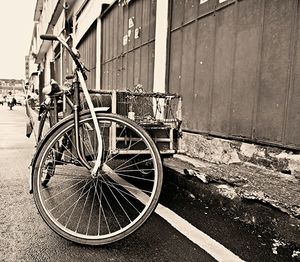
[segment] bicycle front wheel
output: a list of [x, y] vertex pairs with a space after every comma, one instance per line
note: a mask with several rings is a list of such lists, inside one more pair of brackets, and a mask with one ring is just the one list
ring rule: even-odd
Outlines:
[[[163, 175], [162, 165], [159, 153], [155, 144], [146, 131], [134, 122], [123, 117], [110, 114], [98, 114], [97, 117], [100, 128], [103, 146], [102, 155], [102, 166], [96, 175], [91, 175], [91, 171], [84, 167], [78, 158], [74, 140], [75, 128], [72, 120], [57, 128], [43, 145], [34, 167], [33, 178], [33, 195], [38, 209], [42, 217], [52, 230], [67, 239], [81, 244], [100, 245], [111, 243], [120, 240], [132, 233], [144, 223], [154, 210], [157, 204], [162, 185]], [[92, 167], [98, 155], [97, 148], [98, 148], [95, 130], [91, 115], [85, 115], [79, 120], [80, 145], [83, 158]]]

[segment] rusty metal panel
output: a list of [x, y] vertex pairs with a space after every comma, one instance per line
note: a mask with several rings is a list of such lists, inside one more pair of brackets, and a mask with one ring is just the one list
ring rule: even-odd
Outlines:
[[150, 37], [150, 23], [151, 1], [148, 0], [148, 1], [143, 0], [142, 11], [142, 27], [141, 40], [141, 44], [147, 43], [149, 41]]
[[145, 90], [149, 90], [148, 85], [148, 69], [149, 65], [148, 63], [149, 55], [149, 51], [148, 46], [142, 46], [141, 48], [141, 52], [140, 77], [140, 83], [143, 87]]
[[279, 0], [266, 0], [264, 23], [263, 44], [261, 67], [261, 72], [258, 105], [257, 113], [256, 132], [255, 134], [258, 139], [274, 142], [282, 142], [283, 138], [283, 130], [288, 82], [289, 55], [290, 49], [290, 43], [293, 8], [293, 0], [287, 0], [283, 1]]
[[197, 45], [195, 67], [195, 81], [194, 85], [193, 116], [193, 124], [191, 128], [197, 130], [201, 130], [204, 132], [208, 132], [210, 129], [209, 123], [210, 124], [211, 95], [213, 76], [213, 59], [214, 55], [215, 29], [215, 16], [205, 16], [202, 20], [197, 22]]
[[204, 2], [199, 1], [198, 15], [201, 16], [202, 16], [211, 12], [214, 11], [216, 6], [217, 6], [218, 2], [218, 0], [209, 0], [207, 1], [202, 1]]
[[116, 80], [116, 85], [115, 89], [120, 89], [122, 87], [123, 77], [123, 62], [121, 57], [118, 57], [116, 60], [116, 75], [117, 73]]
[[[155, 34], [156, 18], [156, 0], [151, 0], [150, 13], [149, 30], [150, 30], [149, 35], [149, 40], [151, 40], [155, 39]], [[146, 1], [148, 0], [143, 0]]]
[[111, 42], [112, 48], [111, 46], [112, 51], [111, 58], [113, 58], [117, 56], [118, 54], [117, 50], [118, 48], [118, 40], [117, 42], [118, 34], [118, 9], [114, 9], [113, 8], [111, 17], [112, 21], [110, 22], [111, 26], [111, 31], [113, 35], [112, 36]]
[[259, 0], [246, 0], [239, 2], [236, 35], [236, 45], [234, 63], [234, 70], [231, 111], [231, 135], [235, 136], [251, 138], [253, 126], [252, 127], [253, 119], [253, 110], [255, 106], [255, 101], [257, 94], [257, 79], [260, 49], [260, 36], [262, 28], [261, 18], [263, 14], [263, 1]]
[[[115, 2], [111, 9], [102, 16], [102, 56], [101, 60], [102, 68], [101, 72], [103, 85], [108, 77], [108, 88], [118, 89], [122, 90], [130, 88], [138, 84], [142, 84], [144, 89], [153, 90], [154, 58], [153, 54], [154, 50], [155, 25], [156, 9], [156, 0], [136, 0], [125, 6], [119, 5]], [[109, 67], [105, 65], [109, 63]]]
[[[294, 24], [293, 28], [296, 28], [292, 32], [292, 41], [293, 45], [291, 45], [291, 59], [292, 67], [291, 65], [290, 83], [290, 87], [288, 104], [286, 122], [285, 137], [285, 141], [288, 146], [295, 147], [300, 149], [300, 134], [299, 130], [300, 124], [300, 102], [299, 104], [300, 98], [300, 22], [299, 9], [295, 5], [294, 12]], [[297, 5], [297, 3], [294, 4]]]
[[107, 73], [108, 83], [107, 87], [110, 91], [112, 88], [112, 60], [110, 60], [107, 64]]
[[181, 91], [180, 85], [181, 73], [181, 62], [182, 42], [182, 34], [181, 30], [173, 31], [170, 37], [170, 44], [169, 71], [169, 81], [168, 88], [169, 86], [169, 91], [173, 93], [180, 93]]
[[184, 15], [185, 7], [184, 9], [185, 3], [185, 1], [183, 0], [173, 0], [172, 2], [172, 6], [171, 17], [172, 15], [171, 24], [171, 30], [176, 29], [174, 28], [180, 27], [183, 23]]
[[127, 84], [127, 88], [132, 89], [133, 87], [134, 68], [134, 54], [133, 52], [129, 52], [127, 56]]
[[217, 134], [228, 134], [230, 126], [229, 125], [229, 118], [231, 97], [231, 88], [232, 66], [234, 35], [234, 6], [230, 6], [219, 11], [216, 16], [216, 33], [214, 69], [212, 97], [211, 126], [211, 132]]
[[107, 68], [106, 70], [107, 64], [103, 64], [102, 67], [102, 76], [101, 81], [102, 79], [102, 84], [101, 88], [105, 90], [107, 89], [107, 79], [109, 79], [105, 76], [107, 76]]
[[[138, 1], [134, 3], [129, 5], [128, 8], [128, 20], [123, 22], [127, 23], [127, 27], [128, 31], [127, 32], [128, 38], [128, 42], [127, 47], [128, 45], [128, 50], [132, 50], [134, 47], [134, 32], [136, 20], [135, 15], [135, 7]], [[135, 25], [132, 25], [133, 23]], [[131, 23], [132, 21], [132, 24]]]
[[123, 14], [123, 32], [122, 36], [121, 36], [123, 40], [122, 45], [122, 51], [123, 49], [122, 53], [127, 53], [128, 49], [128, 44], [124, 44], [124, 37], [127, 36], [128, 32], [128, 22], [130, 17], [129, 14], [129, 9], [125, 7], [119, 7], [117, 8], [122, 8]]
[[87, 84], [88, 88], [93, 89], [95, 89], [96, 81], [96, 23], [94, 23], [88, 31], [83, 37], [77, 47], [79, 50], [81, 55], [81, 59], [84, 64], [89, 70], [90, 72], [87, 73], [88, 78], [87, 80]]
[[[73, 61], [68, 51], [64, 48], [63, 51], [63, 60], [62, 75], [63, 83], [66, 79], [66, 76], [69, 75], [71, 75], [73, 72]], [[72, 38], [69, 38], [68, 43], [71, 47], [72, 45]]]
[[[143, 20], [142, 15], [143, 17], [143, 1], [137, 1], [135, 4], [135, 18], [134, 23], [135, 21], [135, 27], [133, 31], [134, 38], [133, 36], [134, 42], [134, 48], [138, 48], [141, 44], [142, 39], [141, 38], [140, 36], [141, 36], [140, 32], [141, 32]], [[136, 33], [137, 35], [138, 33], [139, 37], [136, 37]]]
[[186, 0], [184, 6], [184, 18], [183, 22], [186, 23], [195, 20], [198, 14], [197, 14], [199, 2], [199, 0]]
[[135, 86], [139, 84], [141, 84], [140, 70], [141, 68], [140, 69], [141, 52], [141, 48], [139, 48], [135, 50], [134, 55], [134, 78], [133, 85]]
[[[124, 13], [122, 8], [116, 8], [117, 12], [117, 18], [116, 18], [118, 22], [116, 23], [117, 31], [117, 40], [116, 38], [117, 44], [117, 56], [119, 56], [123, 51], [123, 39], [124, 33], [123, 29], [124, 17]], [[104, 19], [103, 24], [105, 20], [106, 19]], [[121, 69], [122, 65], [121, 67], [118, 69]]]
[[186, 101], [189, 101], [183, 109], [183, 119], [185, 119], [184, 126], [193, 126], [193, 108], [194, 104], [193, 101], [194, 96], [193, 92], [194, 80], [195, 57], [196, 37], [196, 23], [193, 23], [183, 28], [183, 38], [182, 43], [183, 47], [182, 56], [181, 84], [181, 89], [180, 93], [182, 94]]
[[[300, 148], [300, 136], [296, 129], [300, 123], [299, 105], [300, 91], [300, 43], [300, 37], [299, 0], [241, 0], [237, 1], [228, 0], [220, 4], [218, 0], [196, 1], [171, 0], [171, 16], [169, 44], [169, 56], [168, 87], [170, 92], [178, 92], [183, 94], [184, 126], [186, 130], [207, 133], [229, 138], [238, 137], [245, 139], [295, 148]], [[196, 23], [196, 42], [186, 40], [187, 36]], [[195, 17], [195, 8], [199, 14]], [[196, 44], [196, 51], [192, 46]]]
[[119, 88], [122, 90], [126, 90], [127, 88], [127, 77], [128, 73], [127, 75], [128, 67], [128, 53], [127, 53], [123, 55], [123, 60], [122, 58], [123, 65], [122, 63], [123, 68], [122, 73], [123, 71], [122, 78], [122, 86]]
[[117, 59], [114, 59], [112, 62], [112, 89], [115, 89], [113, 90], [117, 89], [117, 61], [118, 63]]
[[62, 78], [61, 73], [61, 59], [62, 53], [61, 48], [61, 44], [59, 44], [55, 47], [54, 52], [54, 66], [53, 74], [51, 74], [51, 78], [55, 79], [59, 84], [63, 83], [61, 82]]
[[148, 64], [149, 62], [148, 73], [148, 84], [147, 88], [144, 89], [147, 91], [153, 91], [154, 73], [154, 68], [155, 50], [155, 42], [149, 42], [148, 47], [149, 55]]

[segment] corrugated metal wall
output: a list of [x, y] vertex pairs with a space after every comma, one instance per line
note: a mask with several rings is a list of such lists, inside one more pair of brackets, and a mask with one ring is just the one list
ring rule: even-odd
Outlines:
[[153, 87], [154, 59], [155, 26], [156, 8], [156, 0], [136, 0], [127, 5], [123, 6], [116, 1], [102, 16], [102, 34], [101, 83], [102, 89], [119, 89], [117, 90], [131, 89], [136, 85], [141, 84], [144, 90], [151, 91]]
[[300, 31], [299, 0], [228, 0], [221, 3], [217, 0], [200, 1], [196, 0], [171, 0], [170, 48], [168, 77], [169, 81], [169, 91], [183, 94], [184, 128], [188, 130], [226, 137], [236, 137], [254, 141], [300, 149], [300, 134], [298, 130], [300, 122]]
[[[63, 60], [62, 75], [63, 83], [66, 79], [66, 76], [69, 75], [71, 75], [73, 72], [73, 61], [68, 51], [64, 48], [63, 51]], [[72, 38], [69, 38], [68, 43], [71, 47], [72, 45]]]
[[87, 85], [89, 89], [95, 89], [96, 87], [96, 56], [97, 58], [96, 49], [96, 41], [97, 37], [96, 32], [97, 32], [96, 28], [96, 21], [89, 29], [85, 35], [83, 37], [77, 46], [78, 49], [81, 55], [81, 60], [84, 64], [87, 69], [89, 69], [89, 72], [87, 72]]
[[[50, 69], [50, 77], [55, 80], [60, 84], [62, 83], [62, 79], [61, 70], [62, 69], [61, 62], [62, 64], [61, 55], [61, 44], [57, 44], [57, 45], [54, 51], [54, 67], [51, 66]], [[47, 84], [48, 86], [48, 83]]]

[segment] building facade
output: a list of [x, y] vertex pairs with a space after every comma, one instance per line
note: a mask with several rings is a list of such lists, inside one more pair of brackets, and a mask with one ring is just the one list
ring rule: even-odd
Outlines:
[[300, 124], [300, 84], [300, 40], [300, 31], [299, 0], [124, 0], [109, 1], [93, 0], [37, 0], [34, 19], [36, 23], [34, 30], [29, 57], [29, 62], [37, 67], [28, 74], [38, 78], [34, 85], [40, 90], [53, 78], [62, 84], [64, 79], [72, 70], [73, 65], [68, 56], [58, 43], [45, 42], [39, 39], [39, 35], [49, 33], [64, 35], [75, 48], [79, 49], [84, 63], [90, 69], [88, 84], [91, 89], [129, 89], [139, 84], [145, 91], [180, 93], [183, 97], [183, 125], [184, 137], [194, 134], [206, 135], [271, 145], [300, 150], [300, 133], [296, 131]]

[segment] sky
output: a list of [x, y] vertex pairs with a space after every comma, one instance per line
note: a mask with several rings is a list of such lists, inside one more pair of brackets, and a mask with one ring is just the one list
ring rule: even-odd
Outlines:
[[20, 0], [16, 1], [6, 0], [0, 0], [0, 79], [25, 79], [25, 56], [28, 55], [32, 36], [34, 23], [33, 21], [35, 6], [37, 0]]

